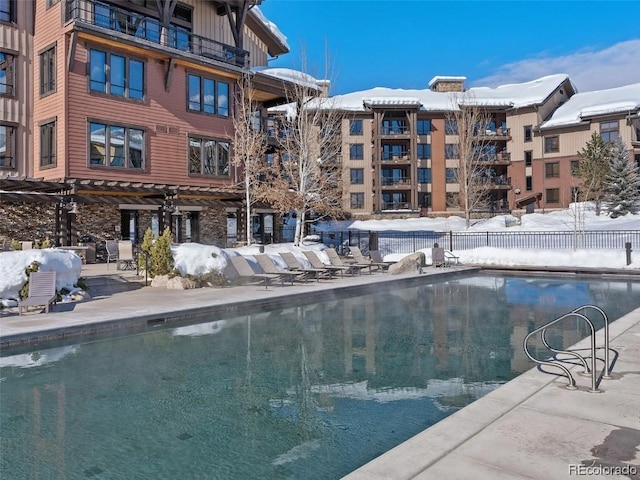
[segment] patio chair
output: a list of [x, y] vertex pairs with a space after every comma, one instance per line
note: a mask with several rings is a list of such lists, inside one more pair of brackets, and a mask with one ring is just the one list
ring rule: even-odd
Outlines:
[[238, 275], [238, 280], [241, 282], [260, 281], [264, 281], [265, 289], [269, 287], [270, 280], [280, 279], [284, 286], [284, 282], [280, 276], [271, 274], [261, 273], [256, 273], [246, 259], [242, 256], [231, 256], [229, 259], [231, 264], [235, 269]]
[[56, 271], [50, 272], [32, 272], [29, 276], [29, 289], [27, 298], [19, 301], [18, 304], [19, 315], [22, 315], [23, 308], [28, 309], [29, 306], [45, 306], [45, 313], [49, 313], [50, 305], [56, 302], [57, 298], [56, 287]]
[[133, 253], [133, 246], [131, 241], [117, 241], [117, 257], [116, 270], [135, 270], [136, 266], [135, 263], [135, 259]]
[[308, 276], [312, 274], [318, 283], [321, 275], [327, 275], [327, 271], [323, 269], [311, 268], [306, 267], [301, 264], [295, 256], [295, 255], [290, 252], [281, 252], [280, 254], [286, 264], [288, 269], [294, 271], [299, 271], [304, 272]]
[[106, 240], [105, 245], [107, 256], [107, 270], [109, 267], [110, 262], [118, 259], [118, 242], [115, 240]]
[[345, 263], [334, 248], [327, 248], [323, 250], [327, 255], [332, 265], [344, 267], [349, 267], [349, 274], [355, 275], [355, 273], [361, 274], [362, 268], [367, 268], [371, 269], [369, 265], [359, 265], [356, 263]]
[[304, 251], [302, 252], [310, 263], [312, 267], [318, 269], [327, 271], [330, 275], [330, 278], [334, 273], [340, 272], [342, 278], [344, 275], [344, 271], [349, 271], [349, 267], [342, 267], [331, 265], [326, 264], [318, 257], [314, 251]]
[[286, 270], [280, 270], [268, 254], [257, 254], [253, 256], [265, 274], [279, 275], [282, 280], [289, 280], [293, 286], [294, 281], [301, 279], [307, 282], [306, 274], [300, 271]]
[[380, 251], [378, 250], [370, 250], [369, 252], [370, 258], [371, 256], [372, 261], [378, 264], [385, 264], [387, 268], [397, 262], [393, 261], [384, 261], [384, 259]]
[[446, 266], [445, 253], [444, 248], [440, 247], [435, 247], [435, 245], [432, 249], [432, 266], [437, 268]]
[[383, 271], [387, 269], [388, 265], [384, 263], [377, 263], [368, 258], [366, 258], [362, 252], [358, 247], [354, 246], [350, 246], [350, 250], [354, 260], [355, 260], [356, 264], [369, 265], [370, 270], [374, 268], [374, 267], [378, 270]]

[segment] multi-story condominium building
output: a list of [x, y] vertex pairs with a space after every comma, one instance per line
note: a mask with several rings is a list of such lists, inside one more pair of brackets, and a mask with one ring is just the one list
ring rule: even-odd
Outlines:
[[[334, 97], [333, 107], [345, 111], [343, 124], [344, 210], [357, 217], [381, 215], [417, 216], [459, 213], [459, 139], [454, 113], [460, 104], [473, 104], [482, 107], [486, 123], [474, 133], [481, 148], [480, 163], [486, 168], [489, 196], [486, 207], [475, 213], [486, 214], [499, 212], [543, 210], [566, 207], [571, 200], [571, 188], [577, 184], [571, 174], [571, 162], [588, 139], [591, 130], [600, 131], [608, 140], [613, 138], [608, 132], [614, 129], [638, 152], [638, 114], [640, 107], [640, 84], [589, 94], [574, 95], [576, 90], [568, 76], [563, 74], [544, 77], [533, 81], [490, 88], [463, 89], [464, 77], [434, 77], [425, 90], [405, 90], [378, 88]], [[566, 112], [580, 111], [581, 98], [588, 103], [583, 112], [567, 123], [555, 121]]]
[[170, 225], [177, 241], [225, 242], [228, 236], [242, 236], [240, 173], [232, 161], [234, 100], [239, 78], [251, 71], [254, 98], [268, 106], [284, 103], [287, 81], [269, 74], [267, 59], [289, 52], [285, 36], [254, 6], [260, 1], [157, 0], [0, 0], [0, 209], [4, 219], [0, 232], [5, 238], [32, 239], [55, 238], [60, 245], [73, 244], [86, 235], [95, 239], [120, 238], [138, 241], [149, 226], [157, 232]]

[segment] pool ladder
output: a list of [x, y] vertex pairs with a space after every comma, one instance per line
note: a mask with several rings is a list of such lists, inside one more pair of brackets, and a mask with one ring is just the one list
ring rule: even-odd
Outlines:
[[[566, 377], [568, 381], [566, 388], [572, 390], [577, 390], [576, 382], [573, 376], [565, 364], [576, 365], [567, 358], [561, 359], [557, 357], [560, 355], [565, 355], [578, 361], [584, 368], [582, 375], [591, 375], [591, 387], [588, 391], [592, 393], [600, 393], [599, 384], [602, 379], [611, 379], [610, 351], [614, 352], [617, 359], [617, 352], [609, 348], [609, 321], [607, 316], [601, 308], [593, 305], [584, 305], [570, 312], [563, 315], [530, 332], [525, 338], [523, 344], [524, 350], [529, 359], [538, 364], [538, 368], [544, 372], [541, 367], [546, 366], [560, 369], [562, 373], [558, 374]], [[559, 350], [550, 346], [546, 337], [547, 330], [554, 325], [570, 318], [576, 319], [585, 322], [590, 330], [590, 357], [586, 357], [572, 350]], [[539, 333], [543, 346], [555, 355], [547, 359], [543, 360], [535, 358], [529, 350], [529, 340]], [[596, 330], [594, 324], [586, 315], [587, 310], [593, 310], [601, 314], [604, 322], [604, 346], [596, 347]], [[596, 363], [596, 354], [598, 350], [604, 350], [604, 366], [601, 372], [597, 372]], [[590, 358], [591, 367], [589, 365], [588, 358]]]

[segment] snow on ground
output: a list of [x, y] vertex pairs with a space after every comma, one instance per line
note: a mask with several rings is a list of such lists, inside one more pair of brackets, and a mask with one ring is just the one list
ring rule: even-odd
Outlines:
[[[640, 269], [640, 246], [633, 245], [632, 264], [626, 265], [625, 251], [598, 250], [501, 249], [486, 247], [454, 252], [462, 264], [518, 266], [542, 266]], [[640, 230], [640, 215], [628, 215], [612, 219], [604, 214], [596, 216], [591, 206], [584, 207], [576, 213], [576, 206], [569, 209], [543, 214], [529, 214], [522, 217], [520, 226], [506, 227], [516, 219], [509, 215], [482, 220], [474, 220], [468, 231], [505, 231], [512, 232], [543, 231], [608, 230], [612, 231], [629, 230]], [[213, 246], [190, 243], [173, 246], [175, 266], [182, 274], [201, 275], [210, 272], [224, 273], [229, 255], [245, 255], [252, 264], [257, 265], [252, 256], [264, 250], [280, 268], [287, 268], [279, 253], [292, 252], [304, 266], [310, 266], [302, 250], [314, 250], [325, 263], [329, 263], [322, 244], [306, 241], [300, 248], [288, 243], [263, 246], [256, 245], [234, 249], [223, 249]], [[24, 269], [34, 261], [41, 263], [40, 271], [57, 271], [57, 289], [66, 288], [73, 291], [81, 273], [82, 265], [80, 259], [73, 252], [55, 249], [0, 252], [0, 299], [17, 299], [19, 290], [28, 279]], [[422, 218], [399, 220], [378, 220], [347, 222], [336, 222], [317, 226], [319, 230], [352, 229], [376, 231], [465, 231], [464, 218], [454, 216], [446, 218]], [[392, 253], [385, 256], [385, 260], [398, 260], [407, 254]], [[431, 258], [431, 249], [423, 249], [428, 263]]]

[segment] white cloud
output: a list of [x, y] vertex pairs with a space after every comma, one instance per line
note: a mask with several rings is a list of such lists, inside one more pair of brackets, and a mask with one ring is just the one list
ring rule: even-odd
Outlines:
[[636, 39], [618, 43], [604, 49], [598, 50], [590, 48], [559, 57], [541, 56], [503, 65], [494, 74], [472, 82], [473, 86], [494, 86], [527, 81], [547, 75], [561, 73], [567, 73], [580, 92], [590, 91], [617, 87], [640, 82], [640, 39]]

